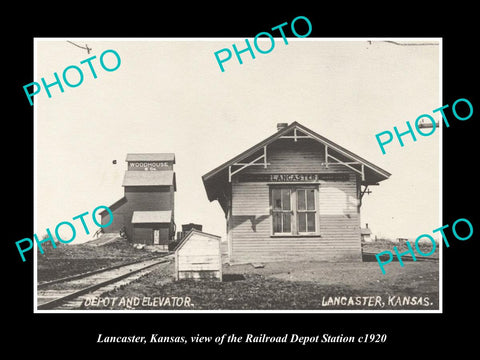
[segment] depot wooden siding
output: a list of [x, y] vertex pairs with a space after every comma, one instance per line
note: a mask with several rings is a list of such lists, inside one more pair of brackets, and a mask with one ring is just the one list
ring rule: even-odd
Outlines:
[[268, 160], [270, 164], [267, 169], [260, 166], [247, 168], [244, 173], [349, 173], [348, 181], [323, 181], [318, 184], [318, 202], [319, 206], [317, 220], [319, 224], [319, 236], [272, 236], [272, 222], [269, 195], [270, 188], [267, 182], [239, 182], [233, 179], [232, 186], [232, 203], [231, 214], [228, 220], [230, 255], [230, 261], [235, 262], [267, 261], [301, 259], [329, 260], [348, 259], [361, 260], [360, 217], [357, 196], [357, 176], [355, 172], [342, 165], [329, 164], [328, 170], [324, 164], [324, 151], [321, 145], [304, 142], [304, 144], [295, 144], [279, 141], [280, 145], [268, 147]]

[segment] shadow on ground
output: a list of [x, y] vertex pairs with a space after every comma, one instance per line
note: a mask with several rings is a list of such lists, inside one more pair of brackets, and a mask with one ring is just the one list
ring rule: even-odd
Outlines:
[[245, 280], [245, 276], [241, 274], [223, 274], [222, 278], [223, 280], [223, 282], [231, 282]]

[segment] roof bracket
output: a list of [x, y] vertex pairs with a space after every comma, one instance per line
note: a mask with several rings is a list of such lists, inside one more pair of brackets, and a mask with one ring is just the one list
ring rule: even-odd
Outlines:
[[365, 193], [368, 194], [372, 193], [371, 192], [371, 190], [368, 190], [368, 185], [365, 185], [363, 190], [361, 190], [360, 195], [360, 199], [362, 199]]
[[360, 190], [359, 202], [359, 206], [362, 206], [362, 202], [364, 194], [367, 193], [365, 194], [370, 194], [371, 192], [371, 190], [368, 190], [368, 186], [370, 185], [361, 185], [365, 187], [364, 188], [363, 190]]
[[[232, 176], [236, 174], [246, 168], [250, 166], [252, 166], [259, 165], [265, 168], [271, 164], [267, 162], [267, 146], [263, 146], [263, 154], [258, 157], [250, 162], [246, 163], [240, 162], [236, 162], [231, 165], [229, 165], [228, 170], [228, 179], [230, 183], [232, 179]], [[232, 171], [232, 166], [239, 166], [241, 167]]]
[[299, 135], [297, 132], [297, 127], [294, 127], [293, 130], [293, 135], [284, 135], [280, 136], [280, 138], [287, 139], [294, 139], [295, 142], [299, 141], [297, 140], [300, 139], [313, 139], [315, 138], [303, 132], [302, 131], [303, 135]]
[[[362, 176], [362, 181], [365, 181], [365, 177], [364, 164], [359, 162], [344, 162], [329, 154], [328, 155], [327, 148], [326, 149], [326, 159], [330, 158], [334, 160], [338, 163], [343, 165], [358, 173]], [[361, 165], [361, 170], [358, 169], [350, 165]], [[328, 166], [328, 161], [327, 163], [327, 168]]]

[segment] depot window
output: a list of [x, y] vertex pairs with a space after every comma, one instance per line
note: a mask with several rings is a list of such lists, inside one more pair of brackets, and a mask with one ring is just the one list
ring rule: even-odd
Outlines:
[[318, 203], [317, 198], [318, 190], [316, 187], [300, 186], [290, 186], [286, 187], [273, 187], [270, 189], [271, 195], [272, 223], [272, 235], [294, 235], [298, 236], [307, 235], [313, 235], [317, 234], [318, 224]]

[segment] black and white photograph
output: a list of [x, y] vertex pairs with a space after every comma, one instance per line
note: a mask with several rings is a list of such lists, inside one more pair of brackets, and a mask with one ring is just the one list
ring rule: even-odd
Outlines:
[[[36, 250], [37, 310], [92, 311], [441, 311], [439, 242], [442, 234], [431, 232], [440, 224], [442, 116], [436, 109], [441, 108], [441, 38], [365, 39], [278, 38], [265, 36], [253, 39], [75, 39], [37, 39], [37, 74], [44, 74], [51, 97], [44, 91], [35, 95], [37, 148], [36, 165], [37, 210], [36, 227], [42, 250]], [[63, 74], [58, 84], [52, 84], [54, 70]], [[464, 117], [469, 104], [457, 105]], [[59, 87], [62, 81], [77, 87]]]

